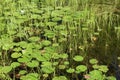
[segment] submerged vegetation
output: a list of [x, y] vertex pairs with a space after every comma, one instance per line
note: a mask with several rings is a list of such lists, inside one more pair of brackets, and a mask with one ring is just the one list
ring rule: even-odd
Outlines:
[[118, 68], [120, 57], [120, 26], [120, 0], [0, 0], [0, 80], [116, 80], [116, 72], [119, 72], [119, 66]]

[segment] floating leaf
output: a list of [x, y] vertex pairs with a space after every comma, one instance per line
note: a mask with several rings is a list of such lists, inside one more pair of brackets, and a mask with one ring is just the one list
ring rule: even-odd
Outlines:
[[2, 48], [4, 49], [2, 50], [8, 50], [13, 48], [13, 44], [11, 43], [5, 43]]
[[97, 64], [98, 62], [98, 60], [96, 59], [91, 59], [88, 61], [92, 64]]
[[19, 42], [20, 47], [25, 48], [27, 48], [27, 45], [28, 43], [24, 41], [20, 41], [22, 42]]
[[57, 22], [57, 21], [61, 21], [63, 19], [60, 17], [56, 17], [52, 18], [52, 21]]
[[84, 72], [88, 69], [87, 68], [85, 65], [80, 65], [76, 67], [76, 71], [77, 73]]
[[108, 75], [107, 80], [115, 80], [117, 79], [113, 76], [109, 76]]
[[64, 25], [59, 25], [55, 26], [55, 29], [58, 30], [65, 30], [66, 28], [66, 26]]
[[55, 70], [55, 68], [51, 66], [46, 67], [48, 66], [44, 67], [43, 66], [41, 70], [45, 73], [48, 73], [49, 74], [54, 72]]
[[68, 33], [65, 29], [64, 31], [60, 31], [60, 34], [64, 36], [67, 36]]
[[58, 53], [53, 53], [52, 56], [53, 59], [59, 59], [60, 57]]
[[68, 73], [72, 73], [76, 71], [74, 70], [76, 69], [70, 68], [66, 70]]
[[63, 19], [63, 21], [68, 22], [73, 20], [74, 19], [70, 16], [64, 16]]
[[61, 38], [60, 37], [59, 42], [64, 42], [68, 40], [65, 38]]
[[19, 48], [14, 48], [13, 51], [17, 51], [18, 52], [22, 50], [22, 48], [18, 47]]
[[61, 76], [57, 77], [57, 76], [52, 79], [53, 80], [68, 80], [65, 76]]
[[107, 72], [108, 71], [108, 67], [105, 65], [100, 65], [99, 68], [99, 70], [103, 72]]
[[18, 58], [17, 61], [19, 62], [26, 63], [30, 61], [32, 59], [30, 58], [25, 57], [21, 58]]
[[11, 57], [14, 58], [18, 58], [23, 55], [20, 53], [14, 52], [16, 53], [12, 53]]
[[54, 47], [58, 47], [59, 45], [59, 43], [53, 43], [52, 46]]
[[[98, 70], [93, 70], [94, 71], [91, 71], [89, 76], [91, 77], [87, 80], [104, 80], [102, 72]], [[96, 76], [97, 76], [97, 77], [96, 78]]]
[[38, 80], [38, 74], [36, 73], [30, 73], [25, 76], [21, 76], [20, 79], [23, 80]]
[[99, 69], [99, 65], [96, 65], [96, 64], [92, 66], [94, 69]]
[[52, 57], [50, 53], [46, 53], [42, 55], [48, 62], [51, 58]]
[[59, 65], [59, 69], [65, 69], [67, 67], [64, 65]]
[[19, 73], [21, 75], [23, 75], [27, 73], [27, 71], [25, 70], [20, 70]]
[[53, 32], [48, 31], [48, 32], [45, 33], [45, 36], [49, 38], [54, 38], [55, 37], [55, 33]]
[[12, 62], [11, 65], [12, 68], [15, 68], [21, 65], [20, 64], [19, 62]]
[[38, 57], [37, 54], [35, 58], [39, 61], [46, 61], [48, 60], [44, 57], [40, 55]]
[[43, 74], [43, 77], [46, 78], [50, 75], [47, 74]]
[[61, 17], [63, 13], [64, 12], [62, 12], [59, 10], [56, 10], [52, 11], [52, 12], [51, 16], [56, 18], [57, 17]]
[[70, 11], [72, 9], [68, 6], [64, 6], [66, 7], [62, 8], [63, 11]]
[[44, 40], [43, 42], [42, 40], [42, 44], [45, 46], [48, 46], [52, 43], [48, 40]]
[[46, 25], [49, 26], [56, 26], [58, 24], [55, 22], [47, 22]]
[[52, 66], [52, 62], [48, 62], [46, 61], [41, 63], [43, 64], [41, 66], [43, 67]]
[[40, 40], [40, 37], [30, 37], [28, 40], [32, 42], [35, 42]]
[[39, 66], [39, 62], [35, 60], [31, 60], [33, 61], [27, 63], [26, 65], [29, 67], [33, 68], [34, 67], [38, 67]]
[[65, 61], [64, 64], [65, 65], [69, 65], [69, 61]]
[[84, 58], [82, 56], [76, 55], [77, 56], [73, 57], [73, 60], [79, 62], [79, 61], [83, 61]]
[[56, 66], [60, 63], [57, 62], [53, 62], [53, 66]]
[[0, 73], [9, 73], [12, 69], [12, 67], [10, 66], [5, 66], [0, 69]]
[[61, 59], [62, 58], [64, 59], [67, 58], [68, 58], [68, 54], [67, 53], [63, 53], [59, 55]]

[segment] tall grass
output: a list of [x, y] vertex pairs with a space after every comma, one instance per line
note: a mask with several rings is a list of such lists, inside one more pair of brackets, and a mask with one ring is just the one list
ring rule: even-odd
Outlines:
[[[85, 60], [82, 64], [86, 64], [89, 68], [89, 59], [94, 58], [98, 59], [101, 65], [102, 64], [109, 65], [114, 59], [115, 58], [119, 57], [120, 47], [119, 43], [120, 41], [120, 12], [119, 10], [120, 0], [108, 0], [110, 1], [104, 0], [24, 0], [1, 0], [0, 3], [0, 29], [0, 42], [1, 40], [0, 48], [1, 46], [0, 53], [0, 61], [1, 61], [0, 65], [5, 66], [8, 64], [10, 65], [14, 60], [10, 57], [14, 48], [20, 46], [19, 42], [26, 41], [27, 43], [31, 43], [32, 41], [28, 40], [32, 37], [38, 37], [41, 39], [37, 42], [33, 42], [32, 44], [43, 44], [42, 41], [46, 41], [49, 40], [53, 45], [49, 47], [42, 48], [44, 53], [44, 50], [49, 50], [48, 53], [53, 51], [53, 53], [64, 54], [64, 53], [68, 55], [68, 59], [59, 60], [59, 64], [61, 64], [65, 61], [69, 60], [69, 67], [74, 68], [77, 64], [78, 63], [74, 63], [73, 57], [76, 55], [80, 55], [84, 56]], [[50, 77], [55, 77], [60, 70], [56, 70]], [[40, 71], [40, 67], [37, 72], [41, 74], [44, 74]], [[50, 59], [51, 62], [55, 62], [57, 60]], [[31, 72], [34, 72], [34, 69], [31, 69]], [[49, 42], [45, 44], [49, 46]], [[47, 78], [43, 78], [41, 79], [47, 80]], [[53, 47], [54, 45], [55, 49]], [[39, 78], [41, 77], [40, 75]]]

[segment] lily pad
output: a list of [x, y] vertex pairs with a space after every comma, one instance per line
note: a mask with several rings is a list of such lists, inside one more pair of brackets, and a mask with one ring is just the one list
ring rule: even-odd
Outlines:
[[68, 58], [68, 54], [67, 53], [63, 53], [59, 55], [61, 59], [62, 58], [64, 59], [67, 58]]
[[41, 70], [45, 73], [49, 74], [54, 72], [55, 70], [55, 68], [51, 66], [46, 66], [48, 67], [42, 67], [42, 69]]
[[97, 64], [98, 62], [98, 60], [96, 59], [91, 59], [88, 61], [92, 64]]
[[79, 62], [79, 61], [83, 61], [84, 58], [82, 56], [76, 55], [77, 56], [73, 57], [73, 60]]
[[99, 70], [103, 72], [107, 72], [109, 70], [107, 66], [105, 65], [100, 65], [99, 68]]
[[0, 73], [9, 73], [12, 69], [12, 67], [10, 66], [5, 66], [0, 69]]
[[80, 65], [76, 67], [76, 72], [78, 73], [85, 72], [87, 69], [88, 68], [84, 65]]
[[28, 72], [25, 70], [20, 70], [19, 74], [22, 75], [26, 74]]
[[26, 63], [30, 61], [32, 59], [25, 57], [21, 58], [18, 58], [17, 61], [19, 62]]
[[39, 66], [39, 62], [35, 60], [31, 60], [33, 61], [27, 63], [27, 66], [33, 68], [34, 67], [38, 67]]
[[[97, 70], [92, 70], [94, 71], [91, 71], [89, 75], [91, 77], [87, 80], [104, 80], [104, 77], [101, 71]], [[96, 78], [96, 76], [97, 76], [97, 77]]]
[[76, 69], [70, 68], [66, 70], [68, 73], [72, 73], [76, 71], [74, 70]]
[[20, 64], [19, 62], [12, 62], [11, 65], [12, 68], [15, 68], [21, 65]]
[[69, 80], [64, 76], [59, 76], [57, 77], [57, 76], [52, 79], [53, 80]]
[[38, 74], [36, 73], [30, 73], [25, 76], [21, 76], [20, 79], [23, 80], [38, 80]]
[[64, 65], [59, 65], [59, 69], [65, 69], [67, 67]]
[[28, 40], [32, 42], [35, 42], [40, 40], [40, 37], [30, 37]]
[[20, 53], [14, 52], [16, 53], [12, 53], [11, 57], [14, 58], [18, 58], [23, 55]]
[[51, 43], [52, 42], [48, 40], [44, 40], [43, 42], [42, 40], [42, 44], [45, 46], [49, 46]]

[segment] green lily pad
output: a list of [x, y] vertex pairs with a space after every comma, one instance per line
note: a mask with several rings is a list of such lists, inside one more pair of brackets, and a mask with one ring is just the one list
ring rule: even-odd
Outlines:
[[[91, 77], [87, 80], [104, 80], [104, 77], [101, 71], [97, 70], [92, 70], [94, 71], [91, 71], [89, 75]], [[97, 76], [97, 77], [96, 78], [96, 76]]]
[[109, 70], [107, 66], [105, 65], [100, 65], [99, 68], [99, 70], [103, 72], [107, 72]]
[[59, 69], [65, 69], [67, 67], [64, 65], [59, 65]]
[[47, 32], [46, 31], [45, 36], [49, 38], [54, 38], [55, 37], [55, 33], [53, 32]]
[[60, 17], [56, 17], [52, 18], [52, 21], [57, 22], [57, 21], [61, 21], [63, 19]]
[[27, 73], [27, 71], [25, 70], [20, 70], [19, 73], [21, 75], [23, 75]]
[[32, 42], [35, 42], [40, 40], [40, 37], [30, 37], [28, 40]]
[[67, 36], [68, 33], [65, 29], [64, 31], [60, 31], [60, 34], [64, 36]]
[[11, 65], [12, 68], [15, 68], [21, 65], [20, 64], [19, 62], [12, 62]]
[[76, 72], [78, 73], [85, 72], [87, 69], [88, 68], [84, 65], [80, 65], [76, 67]]
[[13, 51], [17, 51], [18, 52], [22, 50], [22, 48], [18, 47], [19, 48], [14, 48]]
[[11, 57], [14, 58], [18, 58], [23, 55], [20, 53], [14, 52], [16, 53], [12, 53]]
[[68, 54], [67, 53], [63, 53], [59, 55], [61, 59], [62, 58], [64, 59], [67, 58], [68, 58]]
[[73, 60], [79, 62], [79, 61], [83, 61], [84, 58], [82, 56], [76, 55], [77, 56], [73, 57]]
[[48, 46], [52, 43], [48, 40], [44, 40], [43, 42], [42, 40], [42, 44], [45, 46]]
[[64, 21], [66, 22], [73, 21], [73, 18], [70, 16], [64, 16], [63, 18], [63, 22]]
[[2, 50], [8, 50], [13, 48], [13, 47], [12, 43], [5, 43], [2, 48], [4, 49]]
[[35, 57], [38, 61], [46, 61], [48, 60], [44, 57], [40, 55]]
[[117, 79], [113, 76], [109, 76], [108, 75], [107, 80], [115, 80]]
[[53, 53], [52, 56], [53, 59], [59, 59], [60, 57], [58, 53]]
[[69, 61], [65, 61], [64, 64], [65, 65], [69, 65]]
[[55, 70], [55, 68], [51, 66], [45, 66], [47, 67], [42, 67], [42, 69], [41, 70], [45, 73], [49, 74], [54, 72]]
[[0, 73], [9, 73], [12, 69], [12, 67], [10, 66], [5, 66], [0, 69]]
[[57, 62], [53, 62], [53, 66], [56, 66], [60, 63]]
[[35, 67], [38, 67], [39, 66], [39, 62], [35, 60], [32, 60], [32, 62], [28, 62], [26, 65], [29, 67], [33, 67], [31, 68]]
[[99, 69], [99, 65], [96, 65], [96, 64], [92, 66], [94, 69]]
[[27, 45], [28, 43], [24, 41], [20, 41], [22, 42], [19, 42], [20, 47], [25, 48], [27, 48]]
[[39, 75], [38, 73], [31, 73], [27, 74], [27, 76], [31, 76], [36, 78], [40, 76]]
[[21, 58], [18, 58], [17, 61], [19, 62], [26, 63], [30, 61], [32, 59], [25, 57]]
[[53, 80], [69, 80], [64, 76], [59, 76], [57, 77], [57, 76], [52, 79]]
[[52, 62], [49, 62], [46, 61], [42, 62], [41, 68], [42, 67], [52, 66]]
[[23, 80], [38, 80], [38, 74], [36, 73], [30, 73], [25, 76], [21, 76], [20, 79]]
[[92, 64], [97, 64], [98, 62], [98, 60], [96, 59], [91, 59], [88, 61]]
[[70, 68], [66, 70], [68, 73], [72, 73], [76, 71], [74, 70], [76, 69]]

